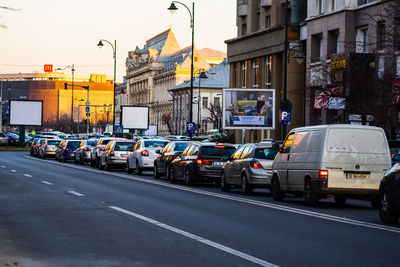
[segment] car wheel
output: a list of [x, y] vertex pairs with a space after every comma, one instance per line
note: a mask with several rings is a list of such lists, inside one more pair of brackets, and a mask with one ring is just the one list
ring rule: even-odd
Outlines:
[[275, 201], [282, 201], [284, 198], [284, 192], [281, 190], [280, 185], [278, 178], [274, 177], [271, 182], [271, 190], [272, 196]]
[[176, 183], [175, 174], [174, 175], [174, 170], [173, 166], [169, 166], [168, 168], [169, 174], [168, 173], [168, 178], [171, 183]]
[[168, 180], [170, 179], [170, 166], [168, 165], [166, 165], [165, 172], [167, 181]]
[[252, 191], [251, 185], [248, 182], [246, 174], [242, 174], [241, 185], [241, 192], [242, 194], [246, 194], [246, 195], [251, 193]]
[[156, 179], [160, 178], [160, 173], [159, 175], [158, 169], [156, 164], [154, 164], [154, 178]]
[[99, 168], [100, 170], [104, 170], [104, 167], [100, 160], [99, 161]]
[[44, 155], [43, 154], [42, 159], [46, 159], [46, 155]]
[[378, 203], [379, 205], [379, 215], [383, 224], [393, 224], [397, 223], [400, 214], [396, 214], [393, 209], [393, 201], [390, 194], [385, 187], [381, 190], [379, 197], [380, 198]]
[[75, 164], [78, 164], [78, 161], [76, 156], [75, 155], [74, 160]]
[[305, 186], [305, 204], [308, 206], [314, 206], [318, 203], [319, 199], [317, 194], [313, 192], [312, 183], [311, 185], [311, 180], [307, 180]]
[[39, 154], [39, 158], [42, 159], [42, 157], [40, 153]]
[[143, 174], [142, 173], [142, 169], [141, 169], [138, 161], [136, 161], [136, 166], [135, 170], [137, 175]]
[[95, 161], [92, 159], [90, 159], [90, 167], [95, 167]]
[[229, 192], [230, 190], [231, 185], [230, 187], [230, 185], [226, 183], [226, 178], [224, 172], [222, 172], [221, 176], [221, 180], [220, 185], [221, 191], [225, 192]]
[[190, 167], [186, 167], [185, 172], [185, 185], [189, 186], [192, 185], [192, 181]]
[[373, 209], [378, 209], [379, 205], [379, 201], [378, 197], [374, 196], [376, 197], [372, 197], [370, 201], [371, 205]]
[[129, 165], [129, 163], [127, 160], [127, 172], [128, 174], [132, 174], [132, 170]]
[[347, 200], [347, 197], [346, 197], [342, 195], [335, 195], [334, 198], [335, 202], [338, 207], [344, 207]]
[[96, 157], [96, 167], [100, 169], [101, 163], [100, 159]]
[[108, 159], [105, 164], [105, 167], [106, 171], [111, 171], [111, 167], [108, 161]]

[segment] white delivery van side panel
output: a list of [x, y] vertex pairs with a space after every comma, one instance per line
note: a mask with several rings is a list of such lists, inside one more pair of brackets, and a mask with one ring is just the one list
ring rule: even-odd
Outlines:
[[390, 168], [391, 164], [389, 149], [385, 134], [381, 128], [364, 126], [354, 127], [339, 126], [341, 127], [329, 127], [323, 151], [322, 164], [322, 168], [327, 169], [329, 173], [328, 178], [328, 188], [377, 189], [386, 170]]

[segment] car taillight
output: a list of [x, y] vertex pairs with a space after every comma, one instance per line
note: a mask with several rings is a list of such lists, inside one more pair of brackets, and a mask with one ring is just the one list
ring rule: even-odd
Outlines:
[[215, 148], [224, 149], [225, 147], [226, 146], [217, 145], [213, 147]]
[[112, 156], [116, 155], [115, 154], [114, 151], [111, 151], [110, 154]]
[[67, 148], [65, 148], [65, 151], [69, 151], [69, 149]]
[[149, 151], [145, 150], [144, 150], [142, 152], [141, 150], [141, 155], [144, 156], [149, 156]]
[[86, 151], [90, 151], [90, 148], [85, 148], [82, 150]]
[[100, 149], [104, 151], [105, 149], [105, 147], [101, 147]]
[[178, 157], [174, 155], [173, 154], [172, 158], [175, 159]]
[[197, 159], [196, 162], [197, 164], [208, 165], [210, 164], [209, 160], [199, 159]]
[[328, 170], [319, 170], [318, 174], [318, 178], [320, 179], [324, 179], [328, 178]]
[[260, 163], [256, 162], [252, 162], [251, 165], [252, 168], [257, 168], [258, 169], [262, 168], [262, 165]]

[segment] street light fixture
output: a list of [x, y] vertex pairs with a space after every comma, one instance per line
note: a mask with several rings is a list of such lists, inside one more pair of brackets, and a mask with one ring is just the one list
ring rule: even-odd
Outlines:
[[113, 93], [113, 127], [112, 131], [114, 136], [115, 126], [115, 115], [116, 105], [115, 101], [116, 93], [116, 51], [117, 43], [115, 39], [114, 41], [114, 45], [109, 41], [104, 39], [100, 39], [98, 44], [96, 45], [100, 48], [102, 48], [104, 46], [103, 41], [107, 43], [111, 46], [113, 50], [114, 68], [114, 79], [113, 84], [114, 82]]
[[[64, 70], [68, 68], [71, 69], [72, 75], [72, 88], [71, 105], [71, 118], [70, 127], [71, 135], [73, 132], [73, 116], [74, 98], [74, 73], [75, 71], [74, 64], [70, 65], [69, 65], [63, 68], [58, 68], [55, 70]], [[68, 87], [64, 88], [67, 89], [67, 88]]]
[[[184, 3], [177, 1], [172, 1], [170, 6], [168, 9], [172, 14], [178, 9], [175, 4], [179, 4], [185, 7], [188, 11], [190, 15], [190, 19], [191, 35], [192, 33], [191, 40], [191, 66], [190, 87], [190, 99], [189, 104], [190, 102], [189, 109], [189, 122], [192, 122], [193, 118], [192, 110], [193, 108], [193, 81], [194, 61], [194, 7], [195, 5], [193, 1], [192, 6], [192, 12]], [[191, 138], [191, 133], [190, 136]]]

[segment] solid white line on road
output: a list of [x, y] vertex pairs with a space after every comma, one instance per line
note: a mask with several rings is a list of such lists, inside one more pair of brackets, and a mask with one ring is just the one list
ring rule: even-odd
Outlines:
[[109, 206], [109, 208], [113, 209], [136, 218], [147, 222], [157, 226], [168, 230], [184, 236], [205, 244], [209, 246], [213, 247], [228, 253], [244, 259], [262, 266], [267, 266], [271, 267], [278, 266], [258, 258], [252, 256], [234, 249], [227, 247], [223, 245], [201, 237], [179, 229], [152, 219], [133, 212], [114, 206]]
[[14, 173], [16, 173], [18, 171], [11, 169], [10, 171]]
[[46, 181], [41, 181], [41, 183], [48, 185], [53, 185], [53, 183]]
[[6, 166], [1, 166], [1, 168], [6, 168]]
[[27, 177], [32, 177], [32, 175], [26, 174], [23, 175]]
[[[172, 188], [179, 190], [184, 191], [195, 193], [203, 195], [212, 196], [218, 198], [230, 200], [264, 207], [288, 212], [303, 215], [331, 221], [364, 227], [380, 230], [387, 231], [395, 233], [400, 234], [400, 228], [393, 227], [389, 226], [365, 222], [327, 214], [297, 208], [265, 202], [233, 196], [225, 194], [217, 193], [210, 192], [192, 188], [178, 185], [170, 184], [154, 180], [150, 180], [147, 178], [142, 178], [133, 176], [133, 175], [106, 172], [99, 170], [91, 169], [79, 166], [71, 165], [66, 165], [58, 162], [46, 161], [46, 162], [63, 166], [77, 169], [101, 174], [114, 176], [131, 180]], [[31, 159], [41, 161], [40, 159], [32, 158], [28, 156], [24, 156]]]
[[68, 191], [68, 193], [81, 197], [81, 196], [85, 196], [84, 195], [75, 191]]

